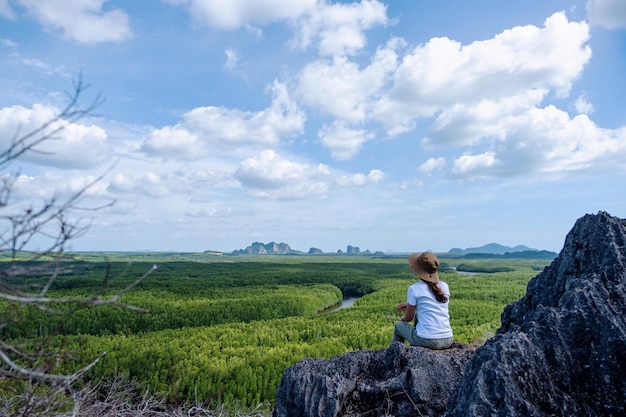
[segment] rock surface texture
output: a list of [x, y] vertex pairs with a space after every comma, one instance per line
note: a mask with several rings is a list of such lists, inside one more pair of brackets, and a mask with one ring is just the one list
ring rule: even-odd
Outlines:
[[476, 348], [456, 343], [446, 351], [434, 351], [419, 347], [409, 347], [396, 342], [391, 348], [374, 351], [363, 351], [353, 352], [327, 360], [321, 359], [305, 359], [288, 369], [284, 374], [277, 392], [273, 417], [288, 417], [383, 416], [441, 416], [445, 410], [447, 397], [454, 392], [462, 377], [463, 370]]
[[486, 344], [474, 351], [473, 347], [455, 343], [450, 350], [436, 351], [396, 344], [387, 350], [354, 352], [327, 360], [307, 359], [299, 362], [285, 372], [277, 392], [274, 417], [401, 416], [513, 416], [527, 417], [542, 416], [626, 416], [626, 221], [601, 212], [596, 215], [587, 215], [578, 220], [566, 238], [564, 248], [550, 266], [530, 281], [525, 297], [506, 307], [502, 315], [502, 326]]
[[566, 239], [563, 250], [548, 268], [531, 280], [524, 297], [506, 307], [502, 316], [502, 325], [494, 337], [478, 350], [469, 363], [457, 393], [449, 402], [447, 416], [626, 416], [626, 221], [601, 212], [596, 215], [587, 215], [578, 220]]

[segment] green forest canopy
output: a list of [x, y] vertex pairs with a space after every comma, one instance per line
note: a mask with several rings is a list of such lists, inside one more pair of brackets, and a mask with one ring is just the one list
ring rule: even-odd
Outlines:
[[[47, 342], [75, 352], [74, 360], [59, 363], [57, 371], [68, 372], [107, 352], [87, 377], [95, 381], [104, 377], [121, 376], [136, 380], [167, 396], [171, 402], [202, 400], [249, 406], [273, 402], [277, 386], [285, 369], [305, 357], [327, 358], [355, 350], [387, 348], [390, 342], [393, 324], [397, 319], [396, 305], [405, 299], [407, 287], [415, 280], [404, 256], [365, 257], [251, 256], [221, 257], [201, 254], [108, 254], [109, 262], [96, 261], [95, 256], [85, 254], [69, 264], [48, 293], [57, 297], [107, 295], [126, 286], [156, 263], [160, 266], [152, 275], [124, 297], [123, 302], [147, 309], [148, 313], [140, 313], [119, 307], [105, 306], [78, 309], [67, 314], [50, 314], [28, 307], [15, 308], [8, 302], [1, 303], [4, 323], [17, 323], [2, 329], [4, 339], [33, 340], [46, 337]], [[456, 342], [480, 342], [500, 326], [500, 315], [505, 305], [520, 298], [524, 294], [528, 281], [551, 261], [545, 259], [477, 258], [442, 258], [441, 278], [451, 286], [450, 314]], [[352, 307], [325, 314], [319, 313], [349, 296], [360, 297]], [[30, 277], [23, 284], [35, 286], [42, 278]], [[488, 273], [458, 274], [454, 268]], [[106, 275], [107, 286], [101, 285]]]

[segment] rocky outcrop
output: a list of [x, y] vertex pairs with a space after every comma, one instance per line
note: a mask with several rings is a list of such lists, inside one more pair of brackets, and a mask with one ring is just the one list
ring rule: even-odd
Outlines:
[[347, 254], [350, 255], [355, 255], [360, 253], [360, 248], [349, 245], [348, 244], [346, 251]]
[[601, 212], [580, 218], [566, 238], [563, 249], [549, 267], [530, 281], [525, 297], [505, 308], [502, 317], [502, 326], [492, 338], [474, 352], [472, 347], [456, 344], [451, 350], [435, 351], [395, 344], [388, 350], [354, 352], [328, 360], [316, 359], [303, 360], [286, 371], [277, 392], [274, 417], [299, 416], [333, 417], [340, 416], [477, 416], [537, 417], [558, 416], [626, 416], [626, 221]]
[[494, 337], [478, 350], [468, 365], [458, 393], [450, 401], [447, 416], [625, 416], [626, 410], [626, 221], [611, 216], [604, 212], [580, 218], [566, 238], [563, 250], [551, 265], [529, 283], [526, 295], [519, 301], [507, 306], [502, 316], [502, 325]]
[[285, 243], [280, 243], [272, 242], [265, 244], [258, 242], [254, 242], [252, 245], [243, 250], [234, 251], [235, 253], [244, 254], [266, 255], [269, 254], [290, 254], [296, 252], [291, 249], [289, 245]]
[[396, 342], [391, 348], [374, 351], [363, 351], [353, 352], [327, 360], [321, 359], [305, 359], [288, 369], [284, 374], [278, 388], [273, 417], [284, 417], [387, 416], [436, 416], [444, 413], [447, 397], [454, 393], [461, 379], [464, 368], [474, 351], [474, 347], [455, 343], [450, 350], [434, 351], [419, 347], [409, 347]]

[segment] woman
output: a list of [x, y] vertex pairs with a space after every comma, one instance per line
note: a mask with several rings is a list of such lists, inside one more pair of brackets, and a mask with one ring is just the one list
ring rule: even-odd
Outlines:
[[[439, 266], [439, 262], [437, 256], [429, 252], [411, 254], [409, 258], [409, 264], [414, 273], [420, 278], [417, 282], [410, 286], [407, 293], [407, 302], [400, 303], [397, 307], [397, 311], [405, 313], [395, 325], [394, 337], [391, 343], [408, 341], [412, 346], [421, 346], [432, 349], [445, 349], [450, 347], [453, 341], [453, 332], [450, 324], [448, 308], [450, 294], [448, 285], [439, 279], [437, 271]], [[409, 323], [415, 319], [415, 326]]]

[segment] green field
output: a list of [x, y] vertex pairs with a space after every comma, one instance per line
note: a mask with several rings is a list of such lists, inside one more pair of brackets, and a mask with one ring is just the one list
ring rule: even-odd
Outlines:
[[[121, 300], [148, 311], [142, 313], [118, 307], [104, 306], [68, 310], [67, 305], [55, 306], [68, 314], [55, 314], [6, 302], [0, 303], [3, 323], [15, 323], [0, 330], [4, 339], [11, 339], [14, 343], [41, 338], [65, 351], [74, 351], [73, 359], [58, 363], [56, 372], [70, 372], [106, 352], [105, 356], [87, 375], [94, 382], [103, 377], [120, 376], [139, 381], [174, 402], [201, 401], [249, 406], [273, 402], [278, 384], [285, 369], [305, 357], [327, 358], [355, 350], [386, 348], [390, 342], [394, 323], [399, 316], [394, 307], [405, 299], [407, 287], [415, 280], [405, 257], [331, 256], [217, 256], [202, 254], [132, 254], [106, 253], [108, 262], [102, 262], [103, 254], [80, 254], [55, 281], [47, 295], [58, 297], [90, 297], [95, 294], [106, 297], [126, 286], [156, 263], [159, 268]], [[522, 297], [529, 280], [552, 260], [542, 259], [470, 259], [442, 257], [441, 278], [449, 284], [451, 291], [450, 314], [456, 341], [465, 343], [479, 342], [493, 333], [500, 325], [500, 315], [505, 305]], [[340, 302], [343, 297], [360, 297], [352, 307], [329, 313], [321, 311]], [[36, 288], [43, 278], [34, 277], [23, 280], [23, 285]], [[506, 271], [469, 275], [457, 273], [456, 268], [477, 271]]]

